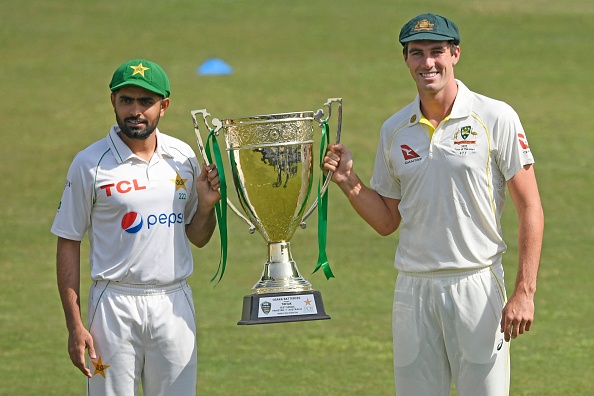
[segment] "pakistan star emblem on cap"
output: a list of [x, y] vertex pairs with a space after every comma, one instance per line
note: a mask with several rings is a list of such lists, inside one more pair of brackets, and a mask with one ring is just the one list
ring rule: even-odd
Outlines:
[[141, 74], [143, 78], [144, 77], [145, 77], [144, 71], [149, 70], [149, 68], [143, 66], [141, 61], [137, 66], [130, 66], [134, 71], [133, 70], [132, 76], [133, 76], [137, 74]]

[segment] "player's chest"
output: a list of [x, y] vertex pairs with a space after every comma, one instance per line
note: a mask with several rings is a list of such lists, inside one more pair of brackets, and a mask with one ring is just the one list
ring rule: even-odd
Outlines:
[[194, 175], [191, 167], [168, 160], [162, 159], [151, 163], [127, 162], [113, 166], [103, 166], [98, 168], [95, 183], [95, 193], [98, 202], [108, 205], [155, 204], [184, 204], [188, 197], [194, 184]]
[[410, 128], [396, 135], [391, 146], [390, 157], [396, 175], [401, 179], [411, 175], [439, 170], [440, 172], [471, 172], [475, 171], [484, 172], [484, 168], [490, 159], [491, 151], [491, 140], [489, 132], [484, 125], [472, 118], [454, 122], [450, 121], [446, 126], [438, 126], [431, 137], [421, 125], [416, 128]]

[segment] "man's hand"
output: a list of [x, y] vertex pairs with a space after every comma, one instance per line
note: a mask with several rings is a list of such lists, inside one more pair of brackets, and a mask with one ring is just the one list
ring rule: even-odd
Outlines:
[[504, 333], [504, 337], [507, 342], [530, 330], [534, 319], [534, 312], [535, 308], [533, 298], [528, 295], [518, 294], [514, 293], [505, 306], [502, 311], [501, 332]]
[[215, 205], [222, 198], [219, 191], [220, 185], [220, 179], [215, 164], [207, 165], [204, 162], [201, 167], [202, 170], [196, 180], [196, 186], [198, 197], [198, 208], [191, 221], [186, 227], [186, 235], [191, 243], [200, 248], [205, 246], [210, 239], [216, 226]]
[[219, 191], [220, 185], [220, 181], [217, 168], [214, 164], [207, 165], [202, 163], [200, 176], [198, 176], [196, 186], [199, 199], [197, 203], [203, 207], [212, 208], [221, 198]]
[[353, 169], [352, 153], [347, 147], [341, 144], [328, 144], [328, 150], [324, 159], [324, 165], [323, 163], [324, 170], [333, 172], [332, 179], [335, 183], [340, 184], [347, 181], [351, 175], [352, 167]]
[[88, 352], [91, 359], [96, 359], [96, 355], [93, 340], [91, 334], [82, 326], [70, 331], [68, 342], [68, 349], [71, 360], [78, 369], [89, 378], [91, 378], [92, 374], [89, 368], [86, 367], [85, 360], [85, 350], [88, 349]]

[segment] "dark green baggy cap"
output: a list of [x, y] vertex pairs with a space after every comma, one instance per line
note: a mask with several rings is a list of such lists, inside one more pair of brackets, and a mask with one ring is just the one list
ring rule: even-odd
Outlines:
[[412, 19], [403, 26], [400, 32], [399, 41], [403, 46], [406, 42], [421, 40], [446, 41], [453, 41], [456, 45], [460, 43], [460, 36], [458, 28], [451, 20], [442, 16], [430, 13], [426, 13], [417, 16]]

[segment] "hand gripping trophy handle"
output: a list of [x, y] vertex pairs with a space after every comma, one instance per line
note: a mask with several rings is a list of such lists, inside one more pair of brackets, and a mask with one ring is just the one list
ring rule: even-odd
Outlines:
[[[206, 152], [198, 125], [197, 115], [201, 113], [205, 125], [210, 132], [215, 136], [219, 136], [219, 132], [222, 128], [222, 122], [217, 118], [212, 118], [213, 129], [209, 124], [207, 118], [212, 115], [205, 109], [197, 110], [191, 111], [195, 133], [200, 154], [204, 162], [208, 165], [210, 164]], [[256, 230], [255, 225], [238, 210], [227, 197], [227, 204], [230, 209], [248, 225], [250, 234], [253, 234]]]
[[[342, 120], [342, 98], [331, 98], [324, 104], [328, 109], [328, 116], [322, 120], [324, 113], [322, 109], [319, 109], [314, 115], [315, 118], [321, 126], [325, 123], [327, 123], [331, 117], [332, 111], [332, 103], [337, 103], [338, 108], [337, 119], [336, 144], [340, 143]], [[318, 204], [318, 199], [316, 198], [312, 205], [303, 216], [300, 225], [303, 230], [307, 227], [305, 221], [314, 211]], [[333, 172], [330, 170], [326, 176], [326, 180], [321, 188], [321, 196], [325, 193], [331, 181]], [[321, 159], [326, 153], [320, 153]]]

